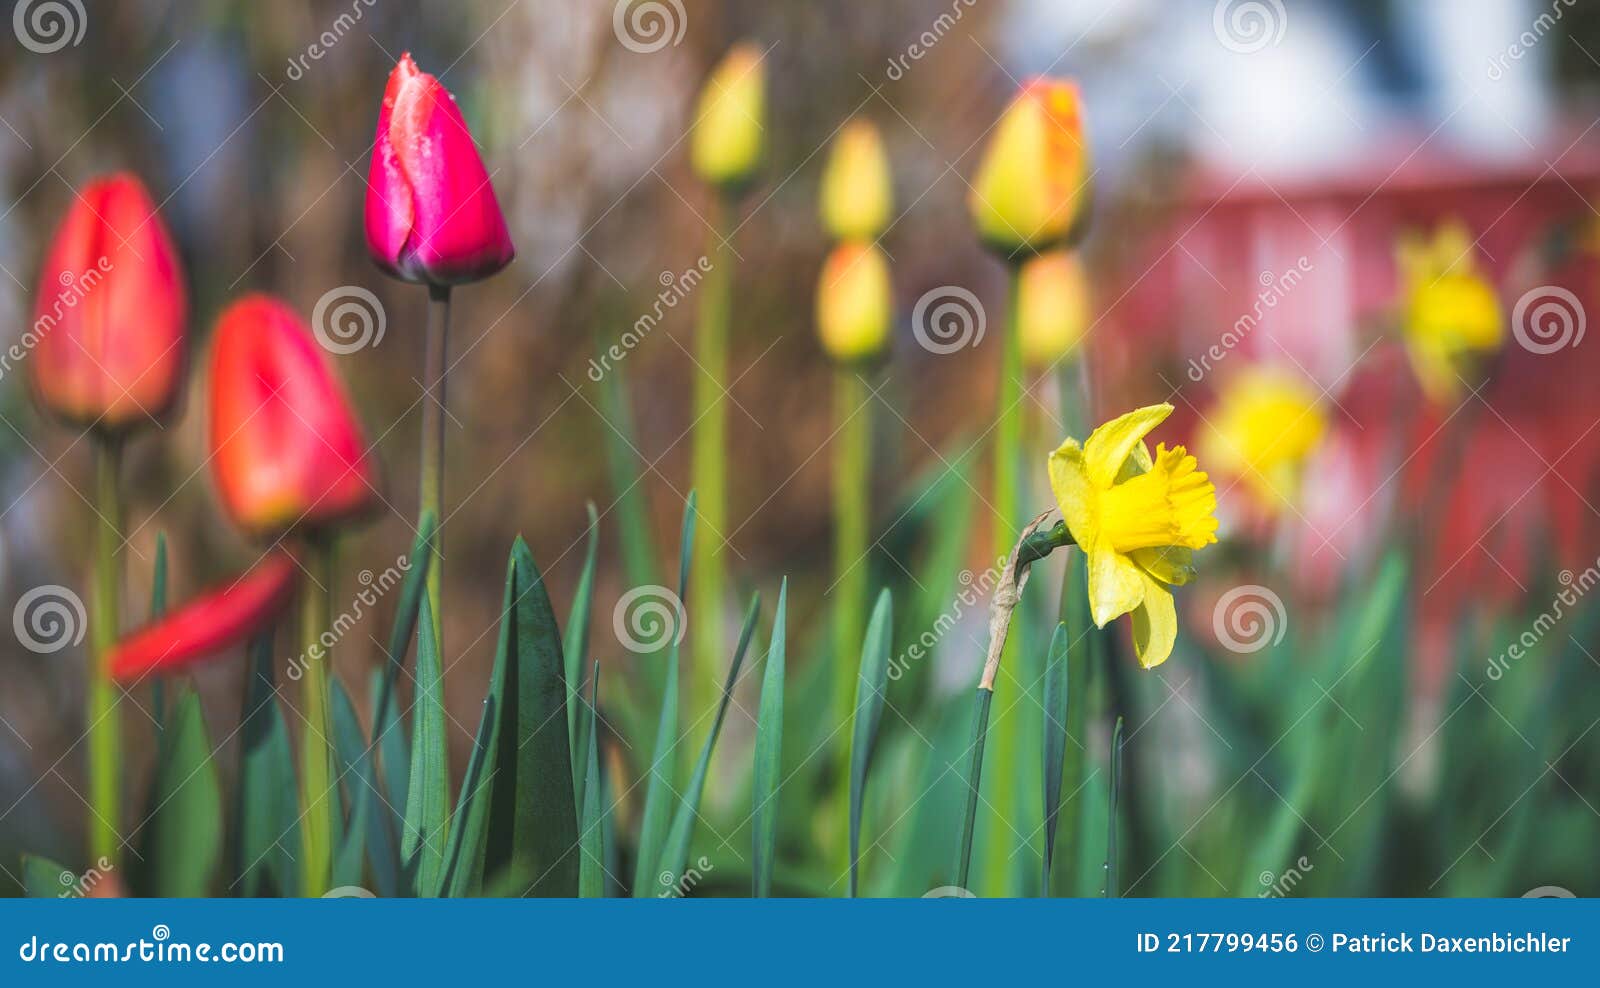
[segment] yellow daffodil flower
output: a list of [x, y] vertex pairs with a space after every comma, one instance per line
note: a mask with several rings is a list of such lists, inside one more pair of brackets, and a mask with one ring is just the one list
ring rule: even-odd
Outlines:
[[1318, 391], [1297, 374], [1281, 368], [1257, 364], [1234, 374], [1224, 382], [1214, 411], [1209, 416], [1200, 451], [1215, 472], [1239, 479], [1262, 509], [1272, 514], [1297, 500], [1303, 465], [1327, 432], [1328, 421]]
[[1466, 380], [1472, 379], [1477, 361], [1498, 351], [1505, 336], [1505, 320], [1496, 288], [1478, 271], [1471, 234], [1463, 224], [1454, 222], [1442, 226], [1430, 240], [1411, 235], [1400, 242], [1397, 253], [1404, 293], [1403, 332], [1413, 369], [1426, 396], [1435, 403], [1452, 404], [1459, 398]]
[[1070, 354], [1078, 347], [1091, 322], [1088, 280], [1078, 256], [1060, 249], [1031, 258], [1022, 265], [1019, 276], [1017, 304], [1017, 323], [1024, 365], [1037, 370], [1048, 369]]
[[827, 233], [839, 240], [872, 240], [881, 235], [890, 222], [893, 202], [892, 180], [888, 157], [878, 130], [870, 121], [858, 117], [846, 122], [834, 142], [822, 178], [820, 198], [822, 220]]
[[737, 188], [752, 177], [762, 158], [766, 110], [764, 65], [761, 50], [747, 41], [731, 48], [705, 82], [700, 94], [692, 136], [691, 155], [693, 167], [703, 181], [725, 188]]
[[835, 361], [848, 364], [870, 359], [880, 354], [889, 342], [893, 303], [888, 263], [882, 250], [870, 243], [847, 242], [836, 247], [828, 256], [819, 277], [816, 302], [818, 330], [824, 348]]
[[1173, 412], [1170, 403], [1138, 408], [1097, 428], [1081, 446], [1070, 437], [1049, 456], [1048, 471], [1055, 498], [1076, 544], [1087, 554], [1088, 591], [1092, 617], [1099, 628], [1123, 614], [1132, 613], [1134, 643], [1141, 665], [1149, 669], [1167, 660], [1177, 636], [1175, 601], [1167, 586], [1186, 584], [1193, 575], [1192, 552], [1216, 541], [1215, 488], [1184, 448], [1158, 445], [1153, 458], [1143, 438]]

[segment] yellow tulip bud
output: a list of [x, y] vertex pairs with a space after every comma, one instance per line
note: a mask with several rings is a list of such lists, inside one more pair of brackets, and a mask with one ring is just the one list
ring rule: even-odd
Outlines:
[[1505, 333], [1505, 321], [1497, 291], [1479, 270], [1472, 238], [1464, 225], [1453, 221], [1442, 226], [1430, 240], [1409, 236], [1402, 239], [1396, 250], [1404, 288], [1403, 333], [1413, 368], [1425, 395], [1439, 406], [1457, 402], [1468, 383], [1478, 377], [1483, 361], [1501, 348]]
[[816, 304], [819, 334], [825, 351], [839, 363], [852, 363], [876, 357], [887, 345], [891, 327], [892, 293], [888, 264], [884, 253], [872, 243], [846, 242], [836, 247], [825, 260], [819, 279]]
[[1057, 250], [1033, 258], [1024, 263], [1020, 269], [1017, 299], [1017, 317], [1022, 355], [1026, 366], [1038, 369], [1048, 368], [1074, 351], [1087, 331], [1091, 321], [1087, 276], [1077, 255], [1064, 250]]
[[1083, 128], [1080, 97], [1074, 83], [1041, 77], [1027, 83], [1004, 113], [987, 148], [969, 196], [969, 208], [981, 238], [991, 248], [1007, 256], [1040, 252], [1071, 243], [1079, 235], [1090, 196], [1090, 154]]
[[700, 94], [692, 137], [691, 157], [694, 170], [705, 182], [726, 188], [739, 186], [751, 177], [759, 164], [763, 151], [765, 119], [765, 75], [761, 51], [752, 43], [742, 43], [731, 48], [707, 79]]
[[892, 207], [892, 181], [888, 159], [878, 129], [866, 119], [853, 118], [842, 129], [835, 140], [823, 174], [821, 189], [821, 211], [823, 224], [828, 233], [837, 240], [872, 240], [879, 236], [889, 224]]

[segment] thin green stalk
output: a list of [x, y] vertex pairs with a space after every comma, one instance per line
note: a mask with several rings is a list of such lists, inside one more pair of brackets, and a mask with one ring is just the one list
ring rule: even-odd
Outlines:
[[302, 845], [302, 896], [320, 897], [330, 886], [334, 828], [332, 792], [333, 784], [329, 684], [331, 656], [321, 643], [322, 635], [331, 628], [332, 543], [319, 539], [312, 542], [304, 559], [309, 573], [300, 598], [300, 628], [303, 714], [306, 722], [302, 737], [301, 807]]
[[[993, 464], [993, 510], [995, 517], [994, 556], [1001, 559], [1009, 553], [1024, 521], [1019, 504], [1019, 484], [1023, 430], [1023, 372], [1018, 315], [1020, 267], [1013, 263], [1008, 270], [1008, 296], [1003, 338]], [[986, 815], [984, 888], [987, 895], [996, 896], [1013, 892], [1010, 879], [1018, 870], [1019, 858], [1014, 854], [1017, 831], [1029, 833], [1023, 822], [1020, 763], [1028, 704], [1015, 696], [1005, 700], [992, 728], [994, 756], [998, 766]], [[1019, 668], [1017, 657], [1026, 655], [1025, 622], [1019, 622], [1005, 652], [1010, 668], [1018, 671], [1014, 679], [1025, 687], [1034, 681], [1029, 668]]]
[[90, 856], [120, 864], [121, 768], [121, 741], [118, 690], [111, 678], [108, 661], [119, 631], [120, 548], [122, 543], [123, 511], [118, 482], [121, 446], [117, 437], [95, 436], [96, 477], [96, 509], [99, 515], [95, 538], [93, 605], [91, 627], [92, 667], [88, 688], [88, 727], [90, 791]]
[[[865, 628], [865, 600], [868, 584], [867, 549], [869, 520], [871, 408], [865, 403], [866, 385], [854, 369], [841, 367], [834, 372], [834, 390], [836, 434], [832, 479], [835, 579], [831, 593], [834, 599], [833, 702], [832, 724], [849, 724], [855, 701], [858, 661]], [[843, 793], [848, 779], [849, 745], [838, 745], [839, 791]]]
[[724, 541], [728, 535], [726, 474], [728, 404], [724, 397], [729, 363], [729, 321], [733, 270], [732, 252], [725, 238], [727, 204], [720, 195], [714, 196], [710, 210], [711, 239], [709, 268], [698, 290], [700, 294], [699, 323], [696, 330], [692, 451], [692, 475], [699, 516], [691, 582], [693, 643], [691, 683], [686, 695], [692, 699], [691, 719], [714, 708], [718, 699], [718, 668], [724, 660], [722, 610], [725, 593]]
[[423, 402], [420, 459], [419, 517], [431, 511], [439, 524], [433, 540], [431, 559], [426, 578], [426, 590], [434, 622], [435, 640], [442, 650], [442, 544], [445, 515], [442, 511], [445, 437], [446, 397], [451, 290], [449, 285], [430, 285], [423, 384], [425, 391]]

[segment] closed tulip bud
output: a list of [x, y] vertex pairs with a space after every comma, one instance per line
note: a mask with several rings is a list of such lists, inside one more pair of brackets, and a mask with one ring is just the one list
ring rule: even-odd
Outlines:
[[186, 295], [177, 252], [149, 194], [135, 175], [117, 174], [93, 182], [80, 193], [51, 241], [40, 276], [34, 323], [26, 339], [34, 347], [28, 362], [33, 395], [43, 408], [75, 424], [114, 434], [163, 415], [173, 406], [181, 390], [185, 364]]
[[228, 585], [206, 593], [121, 640], [108, 658], [113, 677], [123, 682], [137, 680], [147, 674], [175, 671], [244, 641], [269, 626], [291, 601], [300, 571], [294, 560], [283, 551], [275, 551], [249, 572]]
[[514, 249], [492, 183], [453, 96], [431, 75], [421, 72], [407, 53], [391, 72], [380, 111], [365, 204], [365, 228], [369, 252], [378, 267], [400, 279], [434, 285], [450, 285], [483, 279], [503, 269], [514, 258]]
[[824, 349], [833, 360], [842, 363], [856, 363], [878, 356], [887, 345], [891, 328], [892, 292], [887, 261], [882, 251], [871, 243], [849, 242], [838, 246], [830, 253], [823, 266], [817, 290], [817, 316], [819, 332]]
[[991, 248], [1007, 256], [1041, 252], [1073, 242], [1080, 233], [1090, 197], [1090, 155], [1084, 131], [1079, 92], [1073, 83], [1041, 77], [1027, 83], [1002, 116], [987, 147], [969, 197], [969, 207], [981, 238]]
[[700, 94], [692, 133], [691, 156], [694, 169], [703, 181], [725, 189], [737, 189], [752, 177], [762, 158], [766, 115], [765, 98], [765, 73], [761, 51], [752, 43], [742, 43], [731, 49], [706, 80]]
[[304, 323], [288, 305], [262, 294], [236, 301], [221, 315], [213, 343], [210, 382], [210, 442], [214, 475], [225, 507], [239, 527], [257, 535], [270, 535], [293, 528], [315, 528], [345, 520], [366, 510], [375, 498], [373, 470], [362, 431], [343, 390]]
[[890, 167], [880, 134], [875, 126], [865, 119], [855, 118], [846, 124], [835, 140], [824, 171], [821, 188], [821, 210], [824, 227], [836, 240], [874, 240], [884, 231], [890, 220], [893, 195]]
[[1023, 359], [1027, 366], [1038, 369], [1047, 368], [1076, 351], [1091, 322], [1087, 277], [1077, 255], [1063, 250], [1050, 252], [1031, 259], [1022, 265], [1019, 277], [1017, 322]]

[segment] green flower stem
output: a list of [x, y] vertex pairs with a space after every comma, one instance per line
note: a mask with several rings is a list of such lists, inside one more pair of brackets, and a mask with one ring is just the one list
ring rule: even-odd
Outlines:
[[451, 290], [449, 285], [430, 285], [424, 372], [424, 393], [420, 457], [419, 518], [430, 511], [438, 521], [438, 529], [435, 533], [426, 580], [426, 591], [434, 623], [435, 639], [442, 651], [442, 609], [441, 605], [443, 528], [446, 516], [442, 511], [445, 438], [446, 394]]
[[332, 753], [330, 742], [329, 687], [331, 656], [321, 643], [322, 635], [330, 629], [333, 552], [332, 543], [320, 538], [310, 545], [304, 561], [308, 572], [300, 600], [300, 660], [303, 664], [302, 702], [305, 725], [302, 738], [301, 805], [302, 846], [301, 853], [302, 896], [319, 897], [330, 887], [334, 827]]
[[120, 551], [122, 543], [123, 511], [118, 482], [121, 450], [120, 439], [95, 435], [97, 527], [96, 525], [91, 621], [92, 668], [88, 688], [88, 724], [90, 807], [89, 829], [91, 857], [121, 863], [119, 830], [121, 811], [121, 737], [117, 687], [111, 678], [108, 662], [119, 632]]
[[701, 284], [699, 318], [695, 340], [696, 369], [693, 393], [692, 480], [699, 510], [691, 581], [690, 624], [693, 629], [692, 676], [686, 695], [691, 698], [691, 720], [715, 708], [719, 695], [719, 668], [724, 662], [722, 609], [725, 596], [724, 542], [728, 534], [726, 472], [728, 403], [724, 397], [729, 363], [729, 323], [733, 266], [730, 244], [725, 240], [728, 204], [719, 193], [714, 197], [710, 211], [711, 244], [708, 250], [710, 266]]
[[[993, 460], [993, 510], [995, 517], [994, 556], [1001, 557], [1010, 551], [1020, 529], [1019, 486], [1024, 410], [1022, 398], [1023, 374], [1018, 313], [1020, 265], [1013, 263], [1008, 267], [1008, 296], [1002, 344], [998, 407]], [[982, 882], [985, 894], [995, 896], [1012, 893], [1010, 878], [1020, 864], [1015, 852], [1016, 831], [1030, 832], [1023, 823], [1020, 767], [1028, 705], [1018, 697], [1010, 697], [993, 716], [991, 752], [999, 768], [987, 806]], [[1014, 659], [1025, 653], [1022, 622], [1007, 653]], [[1024, 670], [1015, 678], [1026, 687], [1032, 680]]]
[[[867, 551], [869, 519], [871, 421], [869, 406], [863, 403], [867, 388], [855, 369], [840, 367], [834, 373], [834, 391], [836, 436], [832, 477], [835, 579], [831, 593], [834, 597], [833, 724], [848, 724], [853, 716], [858, 664], [864, 634], [865, 600], [868, 589]], [[840, 768], [848, 770], [848, 745], [840, 745]], [[847, 780], [847, 770], [840, 778], [841, 787]]]

